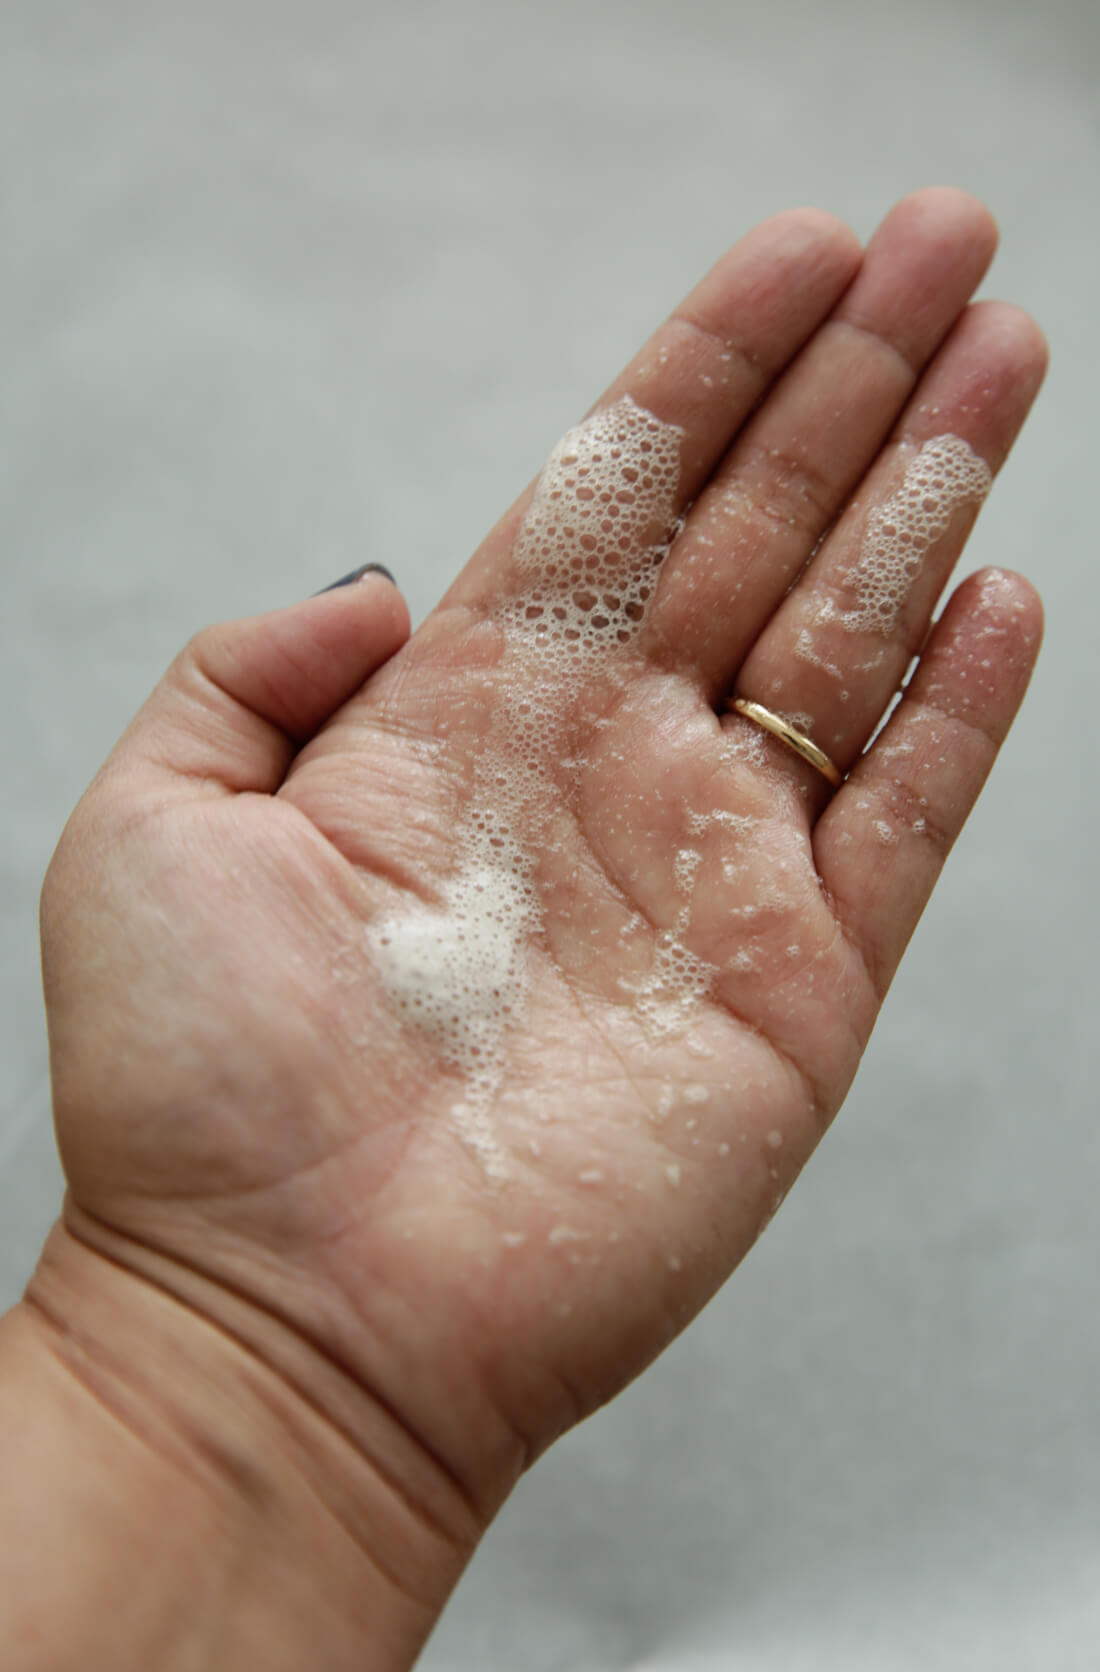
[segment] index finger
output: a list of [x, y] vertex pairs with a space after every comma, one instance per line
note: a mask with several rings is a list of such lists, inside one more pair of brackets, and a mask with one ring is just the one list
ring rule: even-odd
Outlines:
[[[859, 268], [863, 252], [855, 235], [842, 221], [817, 209], [798, 209], [778, 214], [753, 229], [726, 253], [659, 328], [595, 404], [593, 412], [628, 397], [661, 422], [681, 429], [680, 457], [673, 515], [691, 502], [754, 407], [833, 308]], [[444, 598], [443, 606], [487, 607], [508, 586], [506, 578], [512, 546], [532, 492], [532, 484], [501, 520]], [[653, 529], [654, 540], [668, 531]]]

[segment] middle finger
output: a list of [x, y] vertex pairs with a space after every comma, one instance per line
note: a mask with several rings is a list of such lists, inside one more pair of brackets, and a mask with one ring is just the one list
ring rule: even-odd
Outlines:
[[665, 563], [648, 633], [653, 655], [697, 676], [712, 703], [722, 693], [783, 595], [874, 459], [921, 374], [961, 312], [992, 259], [997, 234], [990, 214], [978, 201], [957, 189], [931, 188], [914, 194], [895, 206], [875, 233], [855, 282], [737, 439], [699, 497]]

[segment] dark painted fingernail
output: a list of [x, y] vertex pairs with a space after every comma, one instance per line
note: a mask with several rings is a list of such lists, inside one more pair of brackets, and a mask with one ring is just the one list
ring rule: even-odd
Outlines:
[[378, 563], [369, 563], [359, 567], [322, 589], [316, 595], [354, 583], [371, 573], [379, 573], [386, 577], [391, 583], [396, 585], [395, 577], [385, 566]]

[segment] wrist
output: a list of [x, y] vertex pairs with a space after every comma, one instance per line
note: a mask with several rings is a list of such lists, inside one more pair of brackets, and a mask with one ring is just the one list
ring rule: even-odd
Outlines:
[[365, 1412], [361, 1390], [337, 1391], [341, 1373], [333, 1366], [321, 1400], [314, 1379], [276, 1369], [247, 1332], [232, 1329], [232, 1306], [215, 1321], [157, 1283], [88, 1247], [60, 1225], [52, 1234], [22, 1303], [3, 1321], [0, 1348], [7, 1434], [15, 1478], [6, 1497], [30, 1532], [8, 1564], [24, 1567], [27, 1584], [5, 1583], [0, 1600], [29, 1644], [46, 1646], [41, 1658], [24, 1657], [27, 1668], [76, 1666], [188, 1666], [201, 1644], [204, 1666], [265, 1668], [410, 1667], [483, 1530], [470, 1507], [387, 1412]]

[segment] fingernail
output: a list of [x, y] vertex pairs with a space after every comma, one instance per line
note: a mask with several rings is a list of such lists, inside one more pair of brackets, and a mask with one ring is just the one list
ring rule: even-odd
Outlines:
[[368, 574], [379, 573], [386, 577], [391, 583], [396, 585], [395, 577], [384, 565], [377, 563], [369, 563], [359, 567], [322, 589], [314, 596], [357, 582]]

